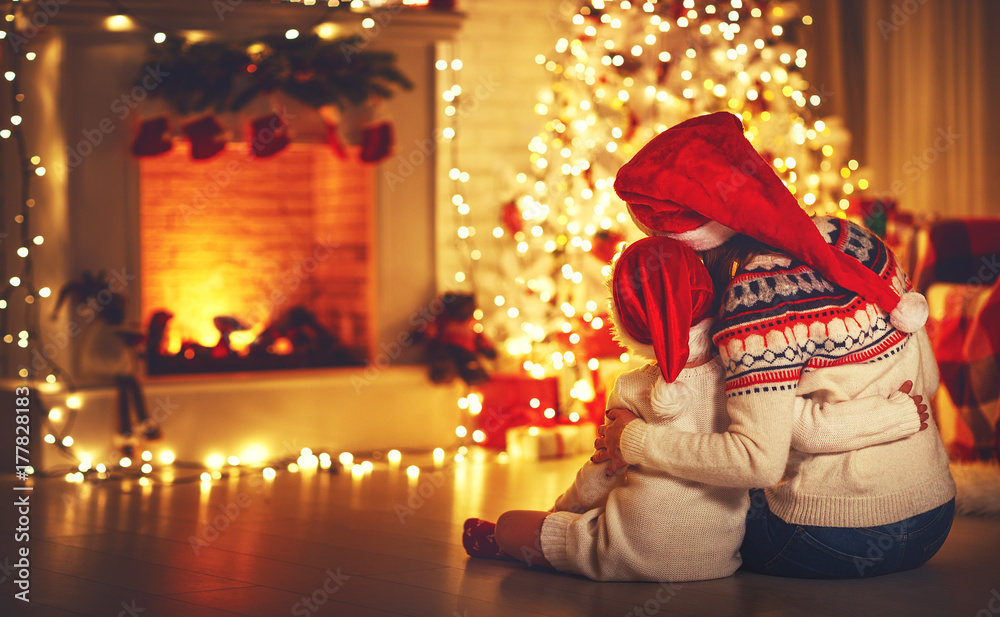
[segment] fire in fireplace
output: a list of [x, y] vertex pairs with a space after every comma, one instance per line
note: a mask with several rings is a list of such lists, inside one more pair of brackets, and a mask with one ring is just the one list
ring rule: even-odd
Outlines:
[[352, 159], [340, 159], [324, 144], [295, 143], [274, 157], [262, 159], [247, 156], [244, 144], [229, 144], [224, 152], [206, 161], [192, 161], [185, 143], [176, 143], [170, 153], [140, 160], [140, 230], [143, 316], [149, 325], [148, 362], [150, 374], [232, 371], [364, 364], [372, 346], [374, 293], [374, 168]]

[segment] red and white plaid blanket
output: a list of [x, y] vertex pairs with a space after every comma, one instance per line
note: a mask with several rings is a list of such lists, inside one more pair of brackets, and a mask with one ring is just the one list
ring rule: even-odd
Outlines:
[[964, 301], [949, 302], [947, 310], [938, 323], [933, 336], [935, 352], [941, 375], [941, 383], [947, 390], [967, 430], [960, 432], [952, 449], [953, 455], [960, 458], [977, 458], [986, 459], [997, 456], [998, 424], [1000, 417], [1000, 280], [988, 289], [980, 292], [987, 295], [984, 301], [978, 298], [972, 303], [976, 308], [973, 314], [964, 309], [970, 305]]

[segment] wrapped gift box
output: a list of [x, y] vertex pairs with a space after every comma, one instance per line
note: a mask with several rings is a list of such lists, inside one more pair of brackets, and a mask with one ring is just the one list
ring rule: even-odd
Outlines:
[[517, 427], [509, 429], [506, 434], [507, 444], [507, 451], [511, 457], [531, 460], [592, 452], [597, 434], [595, 424], [588, 422], [574, 424], [566, 424], [544, 427], [533, 426], [529, 427]]
[[[556, 424], [557, 413], [553, 413], [551, 418], [545, 418], [545, 409], [559, 410], [559, 384], [556, 378], [535, 379], [523, 374], [493, 374], [490, 381], [478, 386], [482, 399], [482, 410], [472, 420], [472, 428], [482, 430], [486, 437], [481, 446], [498, 450], [505, 448], [507, 431], [512, 428], [534, 426], [547, 427]], [[538, 399], [537, 407], [531, 407], [531, 399]]]

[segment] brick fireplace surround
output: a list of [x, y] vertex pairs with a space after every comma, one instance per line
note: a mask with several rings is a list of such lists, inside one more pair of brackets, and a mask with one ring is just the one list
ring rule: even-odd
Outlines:
[[[164, 443], [182, 460], [202, 461], [210, 454], [238, 454], [251, 445], [263, 446], [271, 456], [292, 455], [295, 448], [320, 446], [330, 451], [444, 447], [452, 442], [458, 418], [459, 388], [429, 385], [424, 367], [414, 364], [419, 350], [392, 347], [401, 333], [412, 329], [410, 316], [435, 297], [435, 186], [439, 171], [430, 163], [390, 188], [376, 168], [373, 172], [374, 209], [371, 230], [375, 253], [363, 336], [376, 366], [219, 375], [153, 377], [143, 379], [151, 413], [162, 420]], [[97, 0], [80, 0], [62, 5], [51, 26], [30, 43], [39, 54], [30, 83], [32, 139], [44, 160], [78, 163], [70, 167], [49, 163], [49, 172], [37, 192], [41, 204], [32, 225], [46, 236], [46, 250], [39, 253], [36, 272], [54, 288], [86, 271], [107, 270], [125, 275], [129, 322], [141, 323], [154, 307], [143, 280], [157, 258], [149, 228], [142, 234], [140, 203], [152, 177], [140, 168], [155, 161], [136, 161], [127, 151], [142, 108], [128, 109], [122, 118], [121, 96], [131, 90], [151, 36], [142, 30], [111, 32], [105, 26], [109, 3]], [[440, 47], [453, 37], [462, 20], [459, 14], [407, 11], [395, 14], [369, 45], [396, 52], [400, 68], [417, 86], [390, 101], [399, 153], [433, 133], [437, 111], [433, 103], [434, 63]], [[245, 38], [317, 22], [316, 16], [330, 15], [342, 33], [358, 32], [363, 15], [286, 3], [244, 2], [221, 22], [209, 3], [198, 0], [152, 0], [136, 9], [146, 21], [161, 24], [164, 30], [189, 30], [203, 36]], [[111, 456], [115, 420], [113, 388], [85, 384], [80, 393], [83, 404], [73, 432], [75, 448], [98, 460]], [[276, 100], [296, 114], [294, 143], [323, 142], [323, 127], [316, 113], [290, 100]], [[57, 321], [45, 321], [46, 339], [71, 330], [72, 311], [63, 311]], [[282, 167], [310, 148], [296, 145], [261, 164]], [[99, 127], [100, 139], [77, 161], [70, 154]], [[68, 463], [52, 446], [44, 447], [42, 467]], [[74, 366], [74, 340], [70, 338], [57, 357], [64, 366]], [[51, 392], [44, 397], [50, 405], [63, 406], [67, 392]], [[254, 218], [262, 225], [278, 224], [274, 212]], [[232, 143], [227, 149], [240, 154], [248, 166], [242, 144]], [[224, 118], [238, 128], [247, 118]], [[180, 160], [165, 158], [161, 171]]]

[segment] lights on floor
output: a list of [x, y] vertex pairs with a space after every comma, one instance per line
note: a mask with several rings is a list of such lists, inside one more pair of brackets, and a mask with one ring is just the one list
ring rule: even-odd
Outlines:
[[[482, 429], [471, 431], [463, 426], [474, 450], [459, 444], [451, 453], [440, 447], [416, 454], [408, 454], [398, 449], [370, 452], [362, 456], [348, 451], [332, 454], [328, 452], [315, 453], [311, 448], [302, 448], [295, 459], [290, 458], [265, 460], [267, 450], [261, 445], [253, 445], [243, 450], [241, 455], [213, 452], [201, 462], [202, 469], [178, 481], [200, 481], [205, 489], [214, 481], [225, 477], [236, 478], [248, 471], [261, 474], [266, 481], [274, 480], [281, 469], [293, 474], [316, 472], [319, 468], [330, 473], [349, 472], [352, 478], [361, 480], [379, 470], [404, 474], [411, 481], [418, 479], [423, 469], [436, 469], [472, 460], [478, 462], [491, 459], [505, 464], [510, 460], [506, 452], [492, 453], [474, 444], [483, 444], [487, 437]], [[150, 487], [156, 484], [172, 484], [178, 482], [177, 471], [191, 467], [192, 463], [177, 462], [177, 455], [173, 450], [155, 448], [139, 450], [126, 456], [120, 454], [109, 464], [95, 463], [93, 453], [72, 452], [77, 462], [65, 475], [67, 482], [85, 482], [87, 478], [103, 480], [114, 478], [122, 480], [122, 489], [127, 490], [133, 480], [138, 480], [139, 486]], [[66, 448], [73, 445], [73, 438], [46, 433], [43, 439], [46, 443]], [[464, 398], [468, 410], [482, 410], [482, 404], [478, 394]], [[48, 416], [61, 417], [58, 408]]]

